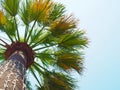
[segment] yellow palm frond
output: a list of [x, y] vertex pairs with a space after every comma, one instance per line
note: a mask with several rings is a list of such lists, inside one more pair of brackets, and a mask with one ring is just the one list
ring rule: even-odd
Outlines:
[[64, 70], [68, 70], [73, 69], [77, 71], [79, 73], [80, 73], [83, 67], [82, 63], [83, 65], [82, 59], [79, 55], [70, 53], [65, 53], [62, 55], [58, 56], [57, 65], [63, 69]]
[[0, 11], [0, 25], [4, 25], [6, 23], [6, 19], [2, 11]]
[[68, 30], [75, 28], [76, 28], [77, 23], [78, 21], [73, 18], [71, 14], [70, 16], [63, 16], [58, 19], [52, 23], [50, 30], [51, 32], [52, 30], [53, 34], [57, 34], [56, 35], [62, 34]]
[[48, 17], [51, 10], [51, 6], [53, 3], [51, 1], [47, 0], [38, 0], [40, 1], [36, 1], [32, 3], [31, 7], [30, 11], [31, 10], [34, 15], [36, 15], [36, 18], [38, 18], [38, 21], [46, 21], [46, 20]]

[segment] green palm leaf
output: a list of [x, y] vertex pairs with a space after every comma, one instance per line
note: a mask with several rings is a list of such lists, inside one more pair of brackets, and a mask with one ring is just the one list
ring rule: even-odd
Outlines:
[[56, 72], [48, 72], [50, 73], [46, 72], [44, 76], [44, 86], [41, 87], [45, 89], [42, 90], [73, 90], [74, 86], [73, 82], [74, 84], [74, 82], [72, 78], [67, 75]]
[[53, 7], [52, 11], [51, 11], [49, 19], [53, 21], [54, 21], [63, 15], [64, 15], [65, 9], [65, 8], [62, 4], [58, 3], [59, 4], [55, 4]]
[[59, 42], [59, 46], [62, 47], [70, 49], [78, 49], [86, 47], [86, 46], [88, 42], [87, 38], [84, 36], [84, 32], [80, 30], [81, 31], [77, 31], [63, 35], [62, 34]]
[[[37, 57], [46, 65], [52, 65], [56, 62], [55, 61], [54, 55], [52, 55], [52, 50], [48, 49], [45, 50], [41, 52], [36, 54], [36, 58]], [[51, 53], [49, 53], [50, 51]]]
[[73, 53], [62, 53], [62, 54], [57, 56], [57, 64], [56, 62], [57, 66], [58, 66], [65, 70], [75, 69], [78, 73], [82, 73], [81, 72], [83, 68], [83, 58], [80, 57], [80, 55]]
[[0, 60], [4, 60], [5, 56], [3, 54], [5, 53], [5, 49], [2, 49], [0, 46]]
[[22, 3], [22, 8], [20, 10], [20, 16], [22, 20], [24, 23], [24, 24], [29, 25], [29, 23], [33, 21], [35, 19], [33, 17], [35, 16], [32, 14], [30, 9], [31, 5], [33, 2], [31, 1], [26, 0], [26, 3]]
[[15, 36], [16, 29], [16, 25], [14, 21], [10, 20], [7, 20], [7, 22], [4, 26], [4, 32], [10, 35], [11, 36]]
[[12, 16], [14, 16], [18, 13], [19, 5], [19, 0], [4, 0], [3, 2], [3, 6], [6, 11]]

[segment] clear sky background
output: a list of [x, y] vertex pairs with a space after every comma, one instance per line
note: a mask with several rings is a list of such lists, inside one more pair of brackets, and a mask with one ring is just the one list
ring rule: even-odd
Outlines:
[[79, 18], [80, 22], [79, 26], [81, 27], [79, 28], [85, 29], [87, 33], [86, 35], [88, 36], [90, 41], [89, 46], [90, 47], [86, 49], [85, 54], [86, 59], [85, 59], [84, 63], [85, 69], [82, 76], [80, 76], [76, 75], [76, 78], [80, 81], [78, 82], [79, 88], [75, 89], [78, 90], [120, 90], [120, 0], [55, 0], [64, 3], [64, 5], [66, 5], [68, 14], [69, 13], [74, 13], [74, 16], [78, 18]]

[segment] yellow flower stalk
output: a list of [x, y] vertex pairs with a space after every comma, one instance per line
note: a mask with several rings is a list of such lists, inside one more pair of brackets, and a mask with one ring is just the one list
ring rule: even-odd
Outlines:
[[0, 11], [0, 25], [4, 25], [6, 23], [6, 19], [2, 11]]

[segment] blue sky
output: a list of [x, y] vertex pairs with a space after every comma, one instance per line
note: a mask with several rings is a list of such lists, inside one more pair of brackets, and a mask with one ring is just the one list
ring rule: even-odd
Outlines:
[[87, 33], [86, 35], [88, 36], [90, 41], [89, 46], [90, 47], [86, 49], [85, 54], [86, 59], [85, 59], [84, 63], [85, 69], [82, 76], [80, 76], [76, 75], [76, 78], [80, 81], [78, 82], [79, 88], [75, 89], [78, 90], [120, 90], [120, 10], [119, 12], [120, 6], [120, 1], [118, 0], [56, 0], [63, 3], [67, 8], [67, 12], [69, 13], [73, 13], [75, 17], [79, 18], [80, 22], [79, 27], [85, 30]]

